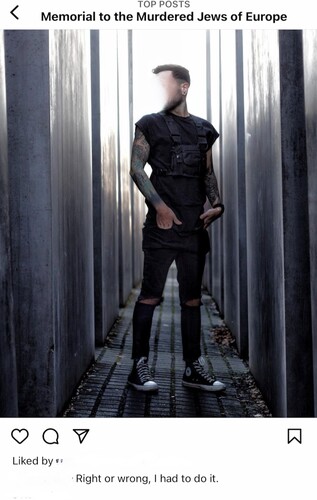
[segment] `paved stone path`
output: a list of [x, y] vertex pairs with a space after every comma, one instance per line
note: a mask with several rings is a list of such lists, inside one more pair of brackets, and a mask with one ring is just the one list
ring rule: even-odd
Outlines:
[[182, 387], [183, 365], [180, 326], [180, 309], [178, 299], [178, 288], [175, 268], [171, 266], [164, 293], [164, 302], [155, 310], [152, 330], [150, 364], [151, 370], [159, 387], [158, 393], [150, 394], [137, 392], [126, 383], [132, 364], [130, 357], [132, 340], [132, 319], [133, 309], [139, 290], [134, 289], [125, 308], [120, 310], [120, 315], [109, 334], [105, 346], [96, 349], [96, 361], [82, 380], [68, 407], [64, 413], [64, 417], [236, 417], [271, 417], [270, 413], [249, 371], [247, 364], [240, 359], [234, 345], [234, 340], [220, 316], [213, 300], [206, 292], [203, 296], [202, 317], [202, 351], [210, 369], [227, 387], [226, 392], [220, 395]]

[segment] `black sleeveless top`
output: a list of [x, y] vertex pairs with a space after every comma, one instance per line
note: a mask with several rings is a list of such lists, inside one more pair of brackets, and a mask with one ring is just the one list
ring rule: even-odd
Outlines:
[[156, 222], [156, 209], [147, 201], [148, 211], [143, 231], [143, 248], [185, 248], [189, 250], [197, 251], [202, 243], [201, 238], [206, 241], [207, 232], [202, 230], [203, 223], [199, 218], [203, 210], [206, 199], [204, 180], [206, 166], [205, 161], [206, 152], [220, 135], [208, 121], [191, 115], [185, 118], [177, 116], [171, 113], [156, 113], [142, 117], [135, 125], [141, 130], [150, 146], [150, 152], [148, 162], [152, 168], [151, 181], [162, 200], [171, 208], [183, 225], [173, 224], [172, 228], [167, 230], [158, 228]]

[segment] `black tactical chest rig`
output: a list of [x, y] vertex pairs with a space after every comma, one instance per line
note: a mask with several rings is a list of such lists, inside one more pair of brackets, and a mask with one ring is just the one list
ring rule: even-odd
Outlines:
[[197, 178], [205, 177], [204, 176], [206, 169], [206, 160], [207, 142], [206, 135], [203, 128], [202, 121], [198, 118], [193, 116], [191, 117], [196, 127], [197, 135], [197, 144], [187, 145], [181, 144], [181, 137], [178, 125], [171, 116], [162, 112], [161, 115], [164, 119], [167, 126], [168, 127], [173, 144], [171, 151], [171, 163], [169, 169], [163, 168], [158, 168], [156, 174], [164, 176], [177, 176]]

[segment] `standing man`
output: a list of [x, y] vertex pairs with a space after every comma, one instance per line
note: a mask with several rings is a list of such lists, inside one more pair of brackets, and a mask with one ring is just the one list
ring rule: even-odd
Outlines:
[[[153, 70], [159, 79], [166, 94], [165, 105], [162, 112], [143, 116], [136, 124], [135, 138], [133, 144], [130, 173], [135, 183], [146, 199], [148, 210], [143, 230], [144, 271], [141, 291], [136, 303], [133, 316], [133, 338], [132, 357], [135, 361], [127, 382], [139, 391], [156, 391], [159, 387], [151, 377], [148, 364], [149, 344], [153, 314], [156, 306], [162, 302], [162, 295], [168, 271], [173, 261], [176, 261], [181, 311], [181, 326], [183, 353], [185, 368], [183, 379], [184, 386], [216, 392], [224, 390], [225, 386], [222, 382], [215, 380], [206, 370], [200, 347], [201, 317], [200, 313], [201, 297], [201, 286], [206, 254], [210, 249], [209, 238], [206, 228], [223, 213], [224, 209], [220, 199], [217, 182], [213, 169], [211, 147], [219, 135], [212, 125], [207, 121], [189, 114], [186, 99], [190, 84], [190, 76], [188, 70], [182, 66], [170, 64], [159, 66]], [[147, 162], [152, 168], [152, 173], [149, 179], [143, 168]], [[212, 208], [203, 212], [207, 196]]]

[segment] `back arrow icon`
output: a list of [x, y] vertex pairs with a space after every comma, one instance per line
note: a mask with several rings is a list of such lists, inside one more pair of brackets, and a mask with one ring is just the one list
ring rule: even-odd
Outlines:
[[18, 20], [19, 19], [14, 12], [15, 12], [15, 11], [19, 6], [18, 4], [17, 6], [13, 8], [10, 12], [10, 14], [11, 14]]

